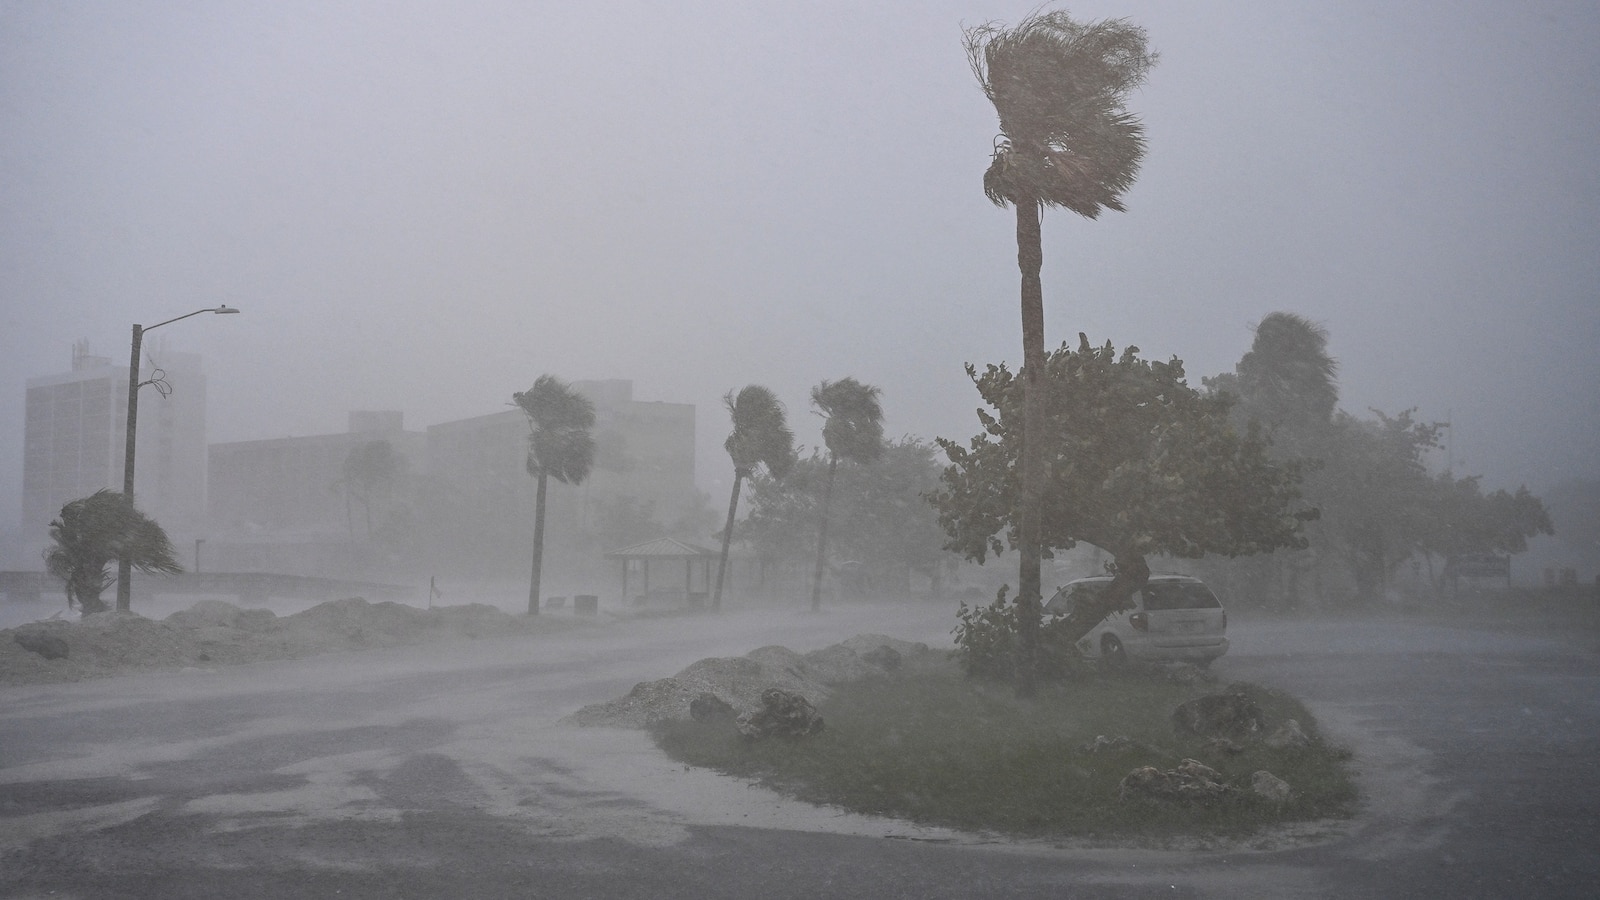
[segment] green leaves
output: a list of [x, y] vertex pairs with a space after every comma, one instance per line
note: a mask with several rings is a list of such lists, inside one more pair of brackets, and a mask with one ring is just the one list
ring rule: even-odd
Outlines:
[[742, 388], [736, 395], [731, 391], [723, 398], [734, 426], [724, 445], [733, 461], [736, 472], [740, 477], [749, 477], [759, 465], [764, 465], [775, 478], [783, 478], [796, 462], [793, 433], [787, 425], [784, 406], [769, 388], [753, 384]]
[[513, 402], [528, 415], [530, 423], [530, 446], [526, 465], [531, 475], [547, 474], [565, 483], [579, 484], [588, 476], [594, 462], [595, 446], [591, 431], [596, 421], [593, 403], [555, 376], [546, 374], [540, 376], [528, 391], [513, 394]]
[[[1190, 558], [1210, 553], [1230, 556], [1304, 545], [1300, 524], [1316, 515], [1313, 510], [1297, 509], [1299, 472], [1293, 464], [1273, 464], [1266, 458], [1266, 443], [1254, 429], [1241, 435], [1228, 423], [1229, 398], [1199, 394], [1185, 383], [1182, 360], [1163, 362], [1142, 359], [1131, 345], [1119, 355], [1110, 343], [1093, 348], [1082, 334], [1077, 351], [1064, 347], [1048, 356], [1043, 380], [1045, 485], [1041, 541], [1047, 549], [1067, 549], [1084, 540], [1121, 557], [1161, 553]], [[979, 562], [1016, 541], [1024, 382], [1005, 367], [989, 365], [981, 375], [970, 365], [967, 370], [991, 412], [978, 411], [983, 431], [964, 446], [940, 439], [948, 461], [941, 490], [932, 496], [949, 539], [947, 547]]]
[[812, 390], [812, 403], [825, 418], [823, 437], [829, 452], [839, 459], [859, 463], [872, 462], [881, 454], [883, 445], [882, 412], [878, 399], [880, 388], [863, 384], [851, 376], [835, 381], [823, 381]]
[[60, 516], [49, 524], [49, 534], [55, 544], [44, 554], [47, 571], [64, 581], [71, 597], [79, 602], [86, 613], [104, 609], [98, 595], [115, 580], [106, 570], [110, 562], [126, 555], [133, 566], [144, 572], [174, 574], [182, 571], [168, 537], [160, 525], [137, 510], [127, 496], [119, 492], [101, 490], [92, 495], [69, 502], [62, 508]]
[[1144, 150], [1143, 125], [1124, 109], [1126, 96], [1144, 80], [1157, 55], [1147, 50], [1145, 30], [1120, 19], [1079, 24], [1064, 11], [1036, 12], [1009, 29], [992, 22], [966, 30], [964, 43], [972, 70], [998, 113], [1001, 135], [984, 178], [984, 193], [998, 205], [1033, 203], [1063, 207], [1093, 219], [1105, 208], [1121, 211], [1120, 195], [1133, 185]]

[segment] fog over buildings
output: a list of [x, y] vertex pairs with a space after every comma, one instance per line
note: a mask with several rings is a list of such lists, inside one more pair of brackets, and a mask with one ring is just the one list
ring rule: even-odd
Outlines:
[[[74, 3], [0, 1], [0, 532], [13, 536], [23, 517], [23, 426], [29, 381], [68, 371], [78, 341], [125, 376], [131, 328], [225, 302], [245, 315], [178, 322], [156, 333], [175, 396], [141, 395], [141, 417], [185, 400], [178, 355], [203, 359], [206, 441], [223, 446], [347, 432], [352, 410], [395, 410], [413, 432], [508, 412], [509, 399], [546, 371], [574, 381], [631, 380], [634, 401], [694, 405], [696, 483], [718, 506], [730, 485], [721, 395], [752, 381], [775, 389], [805, 445], [820, 442], [819, 421], [806, 413], [810, 386], [849, 375], [882, 388], [888, 435], [970, 436], [978, 399], [961, 366], [1020, 358], [1013, 217], [985, 200], [979, 183], [998, 127], [961, 51], [961, 25], [1020, 19], [1033, 3], [705, 4]], [[1162, 59], [1130, 106], [1147, 124], [1149, 154], [1124, 212], [1089, 222], [1055, 209], [1044, 216], [1046, 341], [1105, 340], [1184, 360], [1191, 380], [1232, 369], [1267, 312], [1292, 311], [1326, 327], [1340, 367], [1341, 405], [1452, 421], [1450, 462], [1491, 489], [1600, 478], [1600, 109], [1600, 10], [1588, 3], [1173, 4], [1131, 0], [1070, 4], [1079, 18], [1127, 17], [1146, 28]]]

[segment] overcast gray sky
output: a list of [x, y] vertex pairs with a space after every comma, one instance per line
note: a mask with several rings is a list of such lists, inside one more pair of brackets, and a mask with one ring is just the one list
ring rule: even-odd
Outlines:
[[[1023, 17], [1033, 3], [1004, 0], [879, 0], [873, 3], [653, 2], [0, 2], [0, 523], [18, 518], [25, 379], [68, 369], [73, 341], [125, 361], [130, 328], [225, 302], [245, 315], [188, 319], [151, 336], [206, 357], [212, 442], [343, 431], [348, 409], [402, 409], [411, 428], [499, 410], [538, 376], [634, 379], [636, 398], [698, 404], [701, 487], [720, 497], [728, 480], [721, 395], [750, 381], [769, 385], [788, 403], [802, 442], [821, 439], [806, 404], [811, 385], [848, 374], [882, 387], [889, 434], [971, 436], [977, 397], [961, 366], [1021, 357], [1013, 222], [979, 188], [997, 126], [961, 52], [961, 25]], [[1587, 0], [1303, 3], [1104, 1], [1067, 6], [1079, 18], [1127, 17], [1146, 28], [1162, 60], [1131, 104], [1148, 126], [1149, 156], [1125, 212], [1090, 222], [1053, 210], [1044, 219], [1047, 342], [1089, 337], [1185, 360], [1191, 380], [1233, 368], [1265, 313], [1289, 310], [1326, 326], [1341, 367], [1341, 407], [1454, 418], [1456, 471], [1483, 474], [1488, 488], [1600, 475], [1600, 7]]]

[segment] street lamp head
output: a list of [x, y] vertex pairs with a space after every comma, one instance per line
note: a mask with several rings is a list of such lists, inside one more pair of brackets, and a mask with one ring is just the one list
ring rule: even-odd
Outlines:
[[237, 308], [231, 308], [223, 304], [211, 311], [214, 313], [219, 314], [236, 314], [241, 312], [241, 310]]

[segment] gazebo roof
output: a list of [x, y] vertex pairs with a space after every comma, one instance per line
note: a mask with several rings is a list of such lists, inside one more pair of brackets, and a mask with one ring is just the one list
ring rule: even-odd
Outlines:
[[603, 554], [608, 559], [695, 559], [717, 555], [717, 551], [669, 538], [663, 537]]

